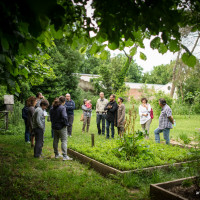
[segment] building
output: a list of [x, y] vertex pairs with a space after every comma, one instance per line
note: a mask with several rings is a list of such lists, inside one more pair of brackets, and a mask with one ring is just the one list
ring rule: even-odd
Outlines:
[[[135, 99], [140, 99], [143, 93], [143, 91], [144, 87], [149, 90], [152, 91], [154, 90], [156, 92], [161, 91], [165, 93], [166, 94], [170, 94], [171, 89], [172, 85], [172, 83], [169, 83], [165, 85], [157, 84], [151, 84], [137, 83], [125, 82], [125, 84], [129, 89], [128, 96], [134, 96]], [[94, 91], [94, 88], [90, 80], [94, 78], [98, 78], [100, 77], [99, 75], [87, 74], [79, 74], [80, 78], [80, 80], [78, 86], [84, 90], [87, 91]], [[173, 98], [177, 98], [176, 91]]]

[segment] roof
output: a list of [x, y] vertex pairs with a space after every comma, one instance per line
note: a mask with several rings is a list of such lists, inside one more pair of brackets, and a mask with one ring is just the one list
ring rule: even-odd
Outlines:
[[144, 87], [144, 85], [149, 89], [155, 88], [153, 89], [158, 90], [159, 90], [164, 87], [166, 87], [166, 85], [156, 84], [151, 84], [139, 83], [125, 82], [125, 85], [129, 87], [131, 89], [142, 89], [140, 88]]
[[[169, 83], [165, 85], [157, 84], [153, 84], [137, 83], [129, 82], [125, 82], [126, 87], [127, 86], [131, 89], [141, 89], [145, 86], [144, 85], [149, 89], [155, 88], [153, 89], [157, 90], [160, 90], [170, 84], [171, 83]], [[97, 78], [101, 77], [99, 76], [101, 75], [91, 74], [78, 74], [77, 72], [77, 75], [79, 75], [81, 80], [88, 82], [90, 82], [90, 79]]]

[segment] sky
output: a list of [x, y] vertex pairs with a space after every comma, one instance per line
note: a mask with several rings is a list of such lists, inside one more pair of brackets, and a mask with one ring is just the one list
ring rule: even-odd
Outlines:
[[[138, 53], [135, 55], [133, 59], [135, 60], [137, 64], [143, 68], [143, 72], [148, 72], [152, 70], [154, 66], [157, 66], [163, 64], [169, 64], [171, 61], [176, 59], [176, 54], [174, 54], [168, 51], [163, 55], [157, 52], [159, 51], [151, 49], [150, 44], [151, 39], [152, 41], [152, 37], [150, 40], [145, 39], [144, 42], [145, 49], [138, 49]], [[86, 7], [87, 11], [87, 16], [90, 17], [93, 15], [93, 10], [90, 5], [91, 4], [91, 0], [90, 0], [87, 5]], [[139, 54], [140, 50], [141, 51], [147, 56], [147, 60], [145, 61], [140, 59]], [[116, 50], [114, 51], [110, 50], [112, 56], [116, 55], [120, 53], [125, 53], [122, 51]], [[125, 48], [125, 50], [128, 54], [129, 52], [129, 48]], [[94, 24], [96, 23], [92, 20]], [[93, 35], [91, 32], [91, 36]]]
[[[139, 47], [137, 53], [133, 58], [137, 64], [143, 68], [143, 72], [148, 72], [152, 70], [154, 66], [157, 66], [163, 64], [169, 64], [171, 61], [176, 59], [177, 54], [175, 52], [175, 54], [168, 51], [163, 55], [158, 52], [158, 50], [153, 50], [150, 46], [150, 40], [145, 39], [144, 41], [145, 49], [140, 49]], [[145, 61], [141, 59], [140, 60], [139, 53], [140, 51], [144, 53], [147, 56], [147, 60]], [[118, 54], [120, 53], [124, 53], [123, 51], [115, 50], [116, 51], [111, 51], [111, 55], [113, 56]], [[128, 54], [129, 53], [129, 49], [127, 48], [125, 48], [125, 50]]]

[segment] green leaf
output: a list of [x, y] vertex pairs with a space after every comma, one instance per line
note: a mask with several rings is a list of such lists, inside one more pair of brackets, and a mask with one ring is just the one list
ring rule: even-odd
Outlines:
[[37, 44], [38, 44], [36, 40], [27, 40], [24, 44], [20, 43], [22, 44], [19, 44], [19, 50], [21, 54], [32, 54], [36, 52], [37, 50]]
[[125, 46], [125, 43], [122, 41], [120, 41], [119, 44], [119, 50], [123, 50]]
[[62, 39], [63, 37], [63, 31], [61, 30], [56, 31], [53, 24], [52, 26], [51, 24], [50, 28], [52, 36], [56, 39]]
[[177, 40], [171, 40], [169, 43], [169, 50], [172, 52], [176, 52], [180, 50], [180, 48]]
[[2, 37], [1, 40], [1, 44], [4, 50], [9, 50], [9, 44], [7, 40], [8, 39], [6, 39]]
[[167, 48], [165, 44], [162, 43], [159, 45], [158, 52], [162, 54], [166, 53], [168, 49]]
[[137, 52], [137, 47], [132, 47], [134, 48], [131, 48], [130, 52], [130, 56], [134, 56]]
[[6, 55], [6, 60], [11, 66], [12, 64], [12, 63], [11, 59], [7, 56]]
[[15, 76], [19, 75], [19, 71], [18, 68], [14, 68], [13, 73], [12, 72], [13, 76]]
[[135, 45], [134, 44], [134, 43], [130, 38], [126, 41], [125, 42], [125, 46], [128, 47]]
[[26, 67], [22, 69], [20, 74], [24, 76], [26, 78], [28, 78], [29, 71]]
[[1, 54], [0, 55], [0, 61], [1, 63], [5, 63], [6, 57], [5, 59], [5, 55]]
[[104, 60], [106, 60], [108, 57], [108, 53], [105, 49], [100, 55], [100, 58]]
[[160, 38], [159, 37], [155, 37], [151, 42], [150, 45], [152, 49], [158, 49], [160, 44]]
[[145, 54], [141, 52], [140, 53], [140, 58], [143, 60], [147, 60], [147, 58]]
[[108, 46], [109, 49], [113, 50], [117, 49], [119, 45], [116, 44], [118, 43], [113, 42], [111, 43], [109, 43]]
[[98, 45], [95, 43], [94, 43], [91, 48], [90, 51], [91, 56], [92, 55], [96, 54], [96, 53], [98, 50]]
[[187, 65], [190, 67], [194, 67], [196, 64], [196, 57], [192, 55], [191, 55], [188, 53], [184, 53], [182, 56], [182, 61]]
[[87, 49], [86, 45], [85, 47], [81, 47], [79, 50], [79, 51], [81, 54], [85, 54], [85, 53]]

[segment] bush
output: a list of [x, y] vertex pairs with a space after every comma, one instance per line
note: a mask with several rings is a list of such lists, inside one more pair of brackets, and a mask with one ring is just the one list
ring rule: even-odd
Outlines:
[[188, 104], [184, 102], [181, 101], [183, 100], [179, 100], [179, 99], [175, 101], [174, 101], [172, 105], [172, 110], [174, 115], [187, 115], [192, 114], [191, 111], [191, 106]]
[[93, 110], [94, 109], [96, 108], [96, 104], [97, 100], [99, 97], [100, 96], [95, 96], [93, 93], [89, 92], [85, 92], [84, 90], [80, 89], [79, 89], [78, 93], [76, 97], [77, 98], [72, 99], [74, 100], [76, 105], [76, 109], [81, 109], [81, 107], [83, 104], [83, 100], [86, 99], [91, 100], [92, 106]]
[[161, 91], [160, 91], [156, 93], [154, 93], [154, 99], [150, 100], [150, 103], [152, 108], [155, 115], [159, 116], [161, 111], [161, 108], [159, 104], [159, 100], [160, 98], [164, 98], [166, 100], [168, 107], [169, 105], [172, 109], [173, 100], [170, 96]]

